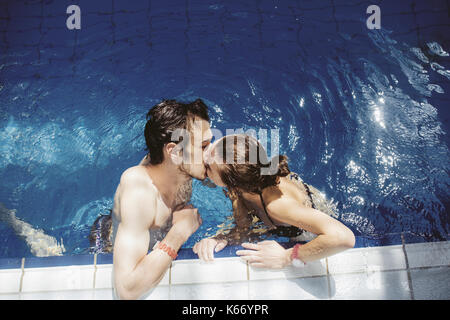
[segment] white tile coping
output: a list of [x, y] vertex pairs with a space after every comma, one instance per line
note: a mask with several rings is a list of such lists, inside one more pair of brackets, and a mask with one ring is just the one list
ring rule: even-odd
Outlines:
[[24, 269], [23, 275], [21, 292], [53, 291], [66, 290], [76, 290], [93, 288], [94, 280], [94, 272], [95, 268], [92, 264], [88, 266], [70, 266], [46, 268], [28, 268]]
[[7, 269], [5, 270], [0, 270], [0, 294], [6, 293], [10, 293], [19, 292], [20, 288], [20, 283], [22, 275], [22, 270], [20, 269]]
[[339, 274], [333, 275], [329, 291], [330, 299], [337, 300], [409, 300], [412, 298], [410, 284], [408, 278], [408, 272], [405, 270], [399, 270], [395, 271], [390, 271], [374, 272]]
[[377, 247], [363, 248], [359, 248], [348, 250], [336, 255], [327, 258], [328, 266], [328, 270], [330, 274], [350, 273], [367, 272], [393, 270], [401, 270], [406, 269], [406, 262], [402, 246], [400, 245], [393, 246]]
[[327, 263], [326, 259], [322, 259], [317, 261], [309, 262], [302, 268], [298, 268], [291, 266], [282, 269], [276, 270], [267, 269], [259, 268], [248, 267], [249, 271], [249, 280], [258, 280], [279, 279], [302, 278], [306, 277], [323, 276], [327, 276]]
[[247, 264], [239, 258], [233, 257], [231, 258], [217, 258], [211, 262], [206, 262], [197, 260], [184, 260], [174, 261], [170, 270], [171, 284], [209, 283], [220, 282], [243, 281], [247, 280]]
[[[418, 268], [439, 268], [446, 272], [450, 268], [441, 268], [450, 266], [450, 241], [443, 242], [421, 243], [380, 247], [357, 248], [317, 261], [309, 263], [303, 268], [290, 267], [280, 270], [270, 270], [249, 267], [240, 257], [217, 258], [212, 262], [203, 262], [196, 259], [174, 261], [155, 290], [149, 295], [152, 297], [166, 299], [169, 286], [206, 285], [217, 283], [234, 283], [242, 285], [251, 281], [268, 281], [280, 279], [280, 281], [320, 277], [334, 277], [337, 286], [344, 278], [339, 275], [346, 275], [351, 278], [353, 274], [363, 274], [368, 283], [384, 284], [389, 282], [388, 274], [399, 274], [403, 286], [406, 273]], [[0, 299], [7, 298], [19, 293], [26, 297], [32, 297], [33, 293], [78, 290], [90, 290], [95, 289], [96, 293], [106, 290], [106, 297], [110, 297], [109, 291], [112, 287], [112, 264], [12, 269], [6, 269], [0, 270]], [[381, 272], [385, 275], [374, 275]]]
[[406, 244], [405, 248], [408, 259], [409, 264], [409, 268], [431, 267], [446, 266], [450, 265], [450, 241], [443, 242], [418, 243], [414, 244]]

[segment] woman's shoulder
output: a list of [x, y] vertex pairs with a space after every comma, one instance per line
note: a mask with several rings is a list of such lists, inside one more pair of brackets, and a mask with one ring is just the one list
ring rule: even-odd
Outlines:
[[301, 177], [298, 173], [292, 171], [285, 177], [288, 179], [292, 180], [303, 181]]
[[282, 178], [276, 188], [268, 189], [267, 194], [264, 194], [265, 199], [267, 197], [269, 201], [273, 201], [277, 200], [279, 202], [277, 203], [297, 201], [301, 206], [304, 202], [306, 196], [304, 183], [300, 176], [294, 172], [292, 172], [287, 176]]

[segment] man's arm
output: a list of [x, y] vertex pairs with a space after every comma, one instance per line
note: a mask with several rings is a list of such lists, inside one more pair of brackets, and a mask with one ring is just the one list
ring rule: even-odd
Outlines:
[[[117, 293], [121, 299], [136, 299], [140, 297], [158, 284], [164, 275], [170, 265], [172, 260], [168, 254], [161, 250], [154, 250], [147, 254], [149, 242], [149, 229], [153, 222], [155, 216], [156, 204], [156, 195], [150, 192], [140, 180], [132, 175], [128, 175], [124, 174], [121, 179], [122, 188], [122, 192], [120, 200], [120, 211], [122, 215], [115, 239], [113, 260], [114, 266], [114, 282]], [[186, 240], [173, 226], [163, 241], [172, 248], [177, 251]]]

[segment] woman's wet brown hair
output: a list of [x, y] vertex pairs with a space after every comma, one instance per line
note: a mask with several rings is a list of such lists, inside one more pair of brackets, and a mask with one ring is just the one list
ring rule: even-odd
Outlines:
[[[221, 179], [227, 187], [229, 191], [233, 190], [236, 191], [240, 190], [252, 193], [261, 193], [264, 188], [277, 185], [279, 182], [279, 177], [287, 176], [290, 172], [288, 165], [288, 158], [283, 155], [274, 156], [269, 162], [265, 148], [252, 136], [243, 135], [233, 135], [225, 136], [217, 146], [222, 152], [221, 156], [222, 162], [219, 166], [219, 175]], [[276, 170], [273, 174], [263, 174], [263, 172], [276, 163], [278, 163]]]

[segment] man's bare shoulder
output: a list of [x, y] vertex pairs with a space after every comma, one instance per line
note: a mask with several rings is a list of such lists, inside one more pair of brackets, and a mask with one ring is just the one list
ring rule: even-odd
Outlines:
[[149, 176], [144, 166], [137, 165], [139, 166], [134, 166], [127, 169], [122, 173], [120, 180], [120, 184], [121, 194], [126, 193], [130, 193], [126, 191], [132, 191], [146, 197], [150, 200], [150, 199], [155, 198], [151, 195], [157, 196], [157, 190]]
[[145, 177], [146, 173], [144, 169], [143, 171], [143, 166], [141, 166], [137, 165], [137, 166], [130, 167], [123, 171], [120, 180], [121, 183], [137, 182], [145, 180], [146, 176]]
[[122, 221], [131, 219], [135, 221], [141, 222], [146, 226], [152, 224], [154, 210], [147, 210], [150, 208], [156, 208], [157, 204], [157, 191], [146, 171], [143, 166], [135, 166], [127, 169], [122, 173], [120, 181], [120, 191], [118, 196], [121, 204], [120, 216]]

